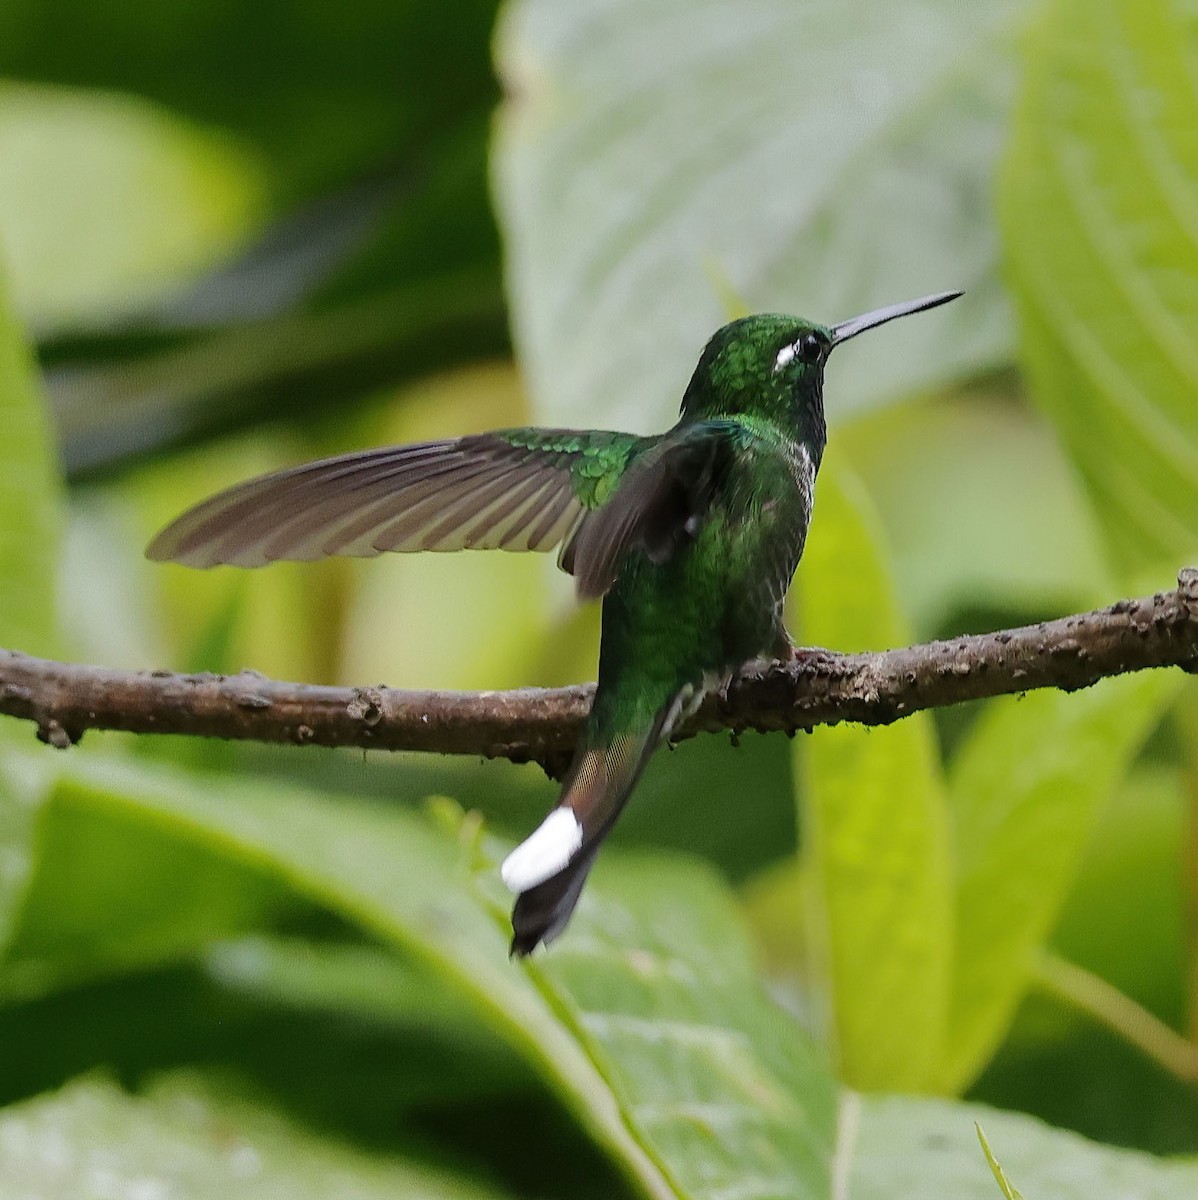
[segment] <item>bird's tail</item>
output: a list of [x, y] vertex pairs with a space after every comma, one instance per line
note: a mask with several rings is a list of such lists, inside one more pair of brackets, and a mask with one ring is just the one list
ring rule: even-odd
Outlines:
[[571, 915], [601, 843], [614, 824], [653, 751], [665, 739], [696, 698], [696, 688], [686, 687], [674, 694], [642, 728], [625, 731], [601, 740], [592, 735], [584, 738], [567, 775], [559, 802], [538, 828], [507, 857], [500, 868], [503, 880], [518, 896], [513, 913], [512, 953], [523, 957], [542, 942], [548, 943], [562, 931]]

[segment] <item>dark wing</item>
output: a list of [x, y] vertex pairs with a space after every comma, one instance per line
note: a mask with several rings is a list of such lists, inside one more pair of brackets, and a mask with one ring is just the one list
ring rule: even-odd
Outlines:
[[370, 450], [314, 462], [254, 479], [224, 491], [184, 513], [156, 537], [147, 550], [147, 557], [201, 567], [225, 564], [254, 568], [277, 560], [311, 560], [333, 555], [370, 557], [383, 552], [475, 548], [547, 551], [569, 538], [587, 512], [610, 495], [629, 461], [648, 441], [628, 434], [532, 429], [517, 429], [450, 440]]
[[629, 463], [609, 501], [587, 513], [562, 551], [561, 566], [576, 577], [578, 595], [589, 598], [605, 594], [616, 580], [626, 553], [638, 547], [654, 562], [663, 562], [682, 544], [696, 536], [725, 475], [730, 456], [745, 432], [737, 422], [715, 420], [680, 425], [647, 447]]

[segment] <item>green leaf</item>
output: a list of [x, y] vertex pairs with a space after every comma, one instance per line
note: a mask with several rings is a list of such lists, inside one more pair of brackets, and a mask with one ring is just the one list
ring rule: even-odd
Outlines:
[[[799, 749], [799, 770], [804, 772], [800, 826], [812, 896], [808, 906], [809, 944], [830, 995], [830, 1025], [843, 1078], [853, 1086], [871, 1089], [917, 1089], [928, 1085], [939, 1057], [944, 1033], [952, 940], [949, 833], [938, 745], [931, 715], [917, 714], [877, 730], [844, 726], [817, 730]], [[802, 643], [846, 652], [908, 644], [907, 632], [896, 600], [876, 521], [858, 481], [827, 466], [821, 474], [815, 516], [796, 591]]]
[[[33, 361], [26, 349], [8, 298], [0, 243], [0, 647], [49, 656], [57, 649], [56, 586], [62, 513], [58, 474]], [[41, 789], [36, 778], [27, 779], [13, 763], [0, 758], [0, 952], [4, 946], [16, 906], [31, 869], [32, 824]], [[16, 731], [7, 728], [0, 732], [0, 740], [7, 741]]]
[[[750, 1194], [821, 1199], [832, 1196], [992, 1195], [993, 1179], [973, 1144], [969, 1123], [980, 1117], [1002, 1148], [1005, 1165], [1033, 1195], [1090, 1196], [1068, 1180], [1110, 1175], [1137, 1196], [1182, 1195], [1195, 1169], [1095, 1147], [1026, 1119], [955, 1105], [899, 1100], [866, 1101], [836, 1090], [799, 1026], [766, 1000], [726, 891], [705, 871], [658, 859], [601, 863], [567, 936], [524, 968], [506, 959], [506, 903], [493, 877], [493, 863], [473, 824], [449, 813], [439, 829], [402, 811], [315, 796], [294, 789], [190, 778], [171, 772], [77, 758], [64, 772], [50, 805], [103, 811], [195, 849], [287, 885], [297, 897], [321, 904], [404, 955], [401, 972], [367, 949], [275, 955], [267, 942], [221, 949], [211, 959], [218, 978], [303, 1009], [356, 1012], [374, 1022], [423, 1022], [420, 1013], [444, 991], [451, 1004], [428, 1029], [478, 1022], [517, 1051], [551, 1088], [640, 1196], [716, 1198], [738, 1188]], [[295, 1160], [317, 1179], [329, 1162], [324, 1144], [307, 1133]], [[142, 1145], [140, 1115], [120, 1144]], [[147, 1113], [151, 1141], [171, 1141]], [[142, 884], [135, 864], [125, 871], [131, 893]], [[0, 1171], [25, 1160], [0, 1155]], [[405, 994], [371, 996], [375, 985]], [[69, 1150], [88, 1144], [63, 1135]], [[200, 1006], [211, 1022], [211, 998]], [[241, 1130], [239, 1108], [229, 1118]]]
[[221, 0], [195, 0], [184, 8], [164, 8], [153, 0], [133, 0], [119, 9], [101, 0], [8, 0], [0, 11], [0, 75], [142, 96], [201, 125], [228, 130], [240, 143], [252, 145], [268, 165], [272, 190], [283, 208], [314, 196], [334, 182], [367, 179], [378, 166], [411, 165], [417, 151], [437, 135], [450, 144], [460, 121], [492, 104], [495, 88], [488, 61], [488, 41], [496, 0], [468, 0], [445, 10], [408, 0], [334, 9], [319, 0], [294, 0], [283, 23], [264, 9], [230, 6]]
[[[105, 1200], [109, 1197], [169, 1194], [178, 1200], [355, 1197], [473, 1198], [499, 1194], [442, 1168], [337, 1143], [268, 1109], [186, 1075], [174, 1075], [134, 1098], [110, 1083], [89, 1079], [0, 1112], [0, 1187], [6, 1193], [44, 1200]], [[1099, 1145], [1020, 1115], [973, 1106], [895, 1098], [864, 1100], [849, 1094], [842, 1108], [843, 1133], [837, 1162], [836, 1195], [893, 1200], [921, 1197], [994, 1200], [995, 1180], [969, 1126], [983, 1120], [1030, 1197], [1076, 1200], [1118, 1195], [1144, 1200], [1176, 1200], [1198, 1188], [1198, 1164], [1191, 1160], [1170, 1161]], [[801, 1198], [830, 1194], [823, 1192], [760, 1193]]]
[[34, 828], [44, 791], [38, 772], [25, 771], [5, 755], [0, 757], [0, 958], [1, 962], [26, 889], [34, 870]]
[[1198, 1160], [1171, 1161], [1093, 1143], [1073, 1133], [1056, 1130], [1030, 1117], [977, 1106], [926, 1100], [881, 1098], [864, 1100], [856, 1111], [851, 1100], [843, 1120], [856, 1128], [856, 1144], [848, 1153], [847, 1181], [842, 1194], [865, 1200], [996, 1200], [995, 1176], [979, 1148], [973, 1126], [981, 1123], [1000, 1150], [1005, 1171], [1019, 1180], [1027, 1200], [1094, 1200], [1118, 1197], [1137, 1200], [1176, 1200], [1198, 1190]]
[[1198, 145], [1192, 137], [1193, 73], [1198, 57], [1198, 24], [1192, 12], [1163, 0], [1054, 0], [1026, 43], [1027, 75], [1002, 180], [1001, 220], [1022, 333], [1023, 354], [1037, 400], [1053, 423], [1090, 489], [1119, 562], [1127, 570], [1177, 564], [1198, 549], [1198, 358], [1192, 332], [1198, 316], [1198, 294], [1190, 283], [1198, 272]]
[[[408, 0], [333, 10], [318, 0], [294, 0], [283, 24], [262, 9], [195, 0], [178, 12], [141, 0], [118, 10], [100, 0], [8, 0], [0, 9], [0, 78], [39, 80], [19, 86], [39, 107], [22, 122], [41, 136], [21, 146], [21, 163], [38, 167], [25, 181], [8, 171], [0, 189], [19, 203], [18, 226], [35, 237], [46, 278], [22, 271], [22, 280], [73, 319], [39, 348], [51, 376], [68, 473], [96, 472], [139, 453], [200, 438], [270, 416], [294, 421], [322, 410], [343, 411], [378, 388], [450, 364], [508, 351], [509, 339], [500, 282], [498, 239], [488, 198], [486, 160], [490, 113], [497, 91], [489, 55], [496, 0], [469, 0], [444, 11]], [[204, 267], [196, 283], [148, 298], [139, 276], [121, 296], [92, 286], [97, 273], [147, 266], [157, 278], [172, 264], [179, 268], [168, 284]], [[48, 261], [52, 250], [75, 246], [102, 214], [105, 226], [83, 249]], [[135, 185], [113, 214], [114, 187]], [[141, 297], [135, 321], [113, 320]], [[246, 216], [261, 236], [245, 246]]]
[[724, 321], [724, 295], [736, 293], [756, 309], [797, 311], [827, 322], [934, 290], [963, 286], [970, 297], [935, 317], [904, 324], [903, 332], [879, 333], [836, 360], [829, 383], [837, 415], [1001, 362], [1010, 354], [1009, 318], [997, 282], [991, 178], [1013, 86], [1012, 35], [1030, 4], [1017, 0], [981, 5], [853, 2], [819, 14], [781, 0], [591, 1], [565, 9], [551, 0], [524, 0], [507, 8], [498, 36], [498, 63], [508, 88], [496, 142], [497, 203], [503, 220], [516, 337], [539, 416], [547, 424], [604, 424], [648, 430], [669, 422], [706, 337]]
[[61, 518], [57, 466], [33, 362], [23, 343], [20, 329], [9, 302], [0, 260], [0, 431], [0, 595], [0, 646], [40, 655], [52, 655], [56, 644], [55, 589]]
[[[513, 1054], [477, 1021], [469, 997], [447, 990], [438, 978], [376, 944], [258, 935], [216, 944], [202, 956], [206, 974], [229, 995], [295, 1012], [344, 1013], [359, 1023], [412, 1032], [426, 1042], [452, 1041], [473, 1066], [469, 1091], [487, 1091], [488, 1077], [512, 1072]], [[444, 1087], [451, 1073], [443, 1070], [440, 1075], [411, 1081], [429, 1094]]]
[[[95, 980], [54, 993], [4, 1004], [0, 1012], [6, 1036], [0, 1043], [0, 1105], [46, 1092], [98, 1067], [139, 1090], [161, 1074], [193, 1063], [208, 1078], [264, 1098], [315, 1126], [382, 1148], [401, 1149], [412, 1140], [414, 1126], [432, 1110], [528, 1099], [565, 1131], [569, 1128], [553, 1095], [540, 1085], [518, 1053], [478, 1020], [468, 1003], [382, 946], [346, 941], [344, 929], [339, 940], [255, 938], [217, 945], [201, 959]], [[581, 1131], [572, 1130], [536, 1164], [544, 1178], [590, 1149]], [[440, 1140], [447, 1150], [469, 1148], [468, 1132], [451, 1127]], [[511, 1133], [520, 1116], [497, 1114], [491, 1128]]]
[[980, 1123], [975, 1123], [975, 1129], [986, 1160], [1006, 1200], [1024, 1200], [1022, 1195], [1008, 1180], [1005, 1173], [993, 1153]]
[[1119, 593], [1105, 561], [1105, 546], [1088, 499], [1048, 423], [1027, 405], [1016, 388], [990, 381], [951, 397], [897, 406], [868, 415], [836, 430], [830, 454], [846, 451], [874, 501], [893, 552], [896, 589], [918, 637], [945, 636], [962, 629], [962, 614], [968, 614], [971, 629], [980, 612], [990, 627], [1022, 622], [1032, 614], [1079, 611], [1098, 606]]
[[1105, 680], [1089, 690], [1071, 694], [1045, 690], [993, 702], [969, 733], [955, 760], [950, 778], [957, 887], [956, 951], [949, 1032], [941, 1083], [951, 1091], [965, 1087], [998, 1046], [1027, 987], [1034, 956], [1052, 930], [1100, 812], [1183, 681], [1179, 674], [1154, 671]]
[[[195, 1006], [206, 1018], [183, 1030], [159, 1061], [173, 1054], [189, 1062], [201, 1045], [205, 1061], [216, 1061], [252, 1079], [290, 1107], [298, 1104], [318, 1122], [392, 1144], [405, 1115], [459, 1105], [504, 1104], [514, 1095], [534, 1093], [551, 1110], [555, 1101], [537, 1082], [516, 1048], [479, 1020], [472, 996], [446, 987], [442, 978], [380, 944], [349, 941], [341, 930], [338, 939], [255, 936], [219, 943], [203, 954], [200, 987], [192, 980], [189, 994], [200, 993]], [[571, 1149], [564, 1145], [543, 1152], [541, 1169], [550, 1174]], [[363, 1055], [363, 1042], [379, 1049]]]
[[[833, 1084], [806, 1035], [764, 996], [730, 895], [706, 870], [663, 861], [601, 864], [566, 938], [525, 968], [508, 961], [508, 903], [470, 819], [449, 833], [398, 809], [329, 799], [282, 787], [205, 779], [76, 757], [68, 764], [49, 803], [70, 811], [108, 811], [262, 874], [398, 949], [466, 1000], [479, 1019], [518, 1049], [642, 1196], [714, 1197], [730, 1186], [748, 1184], [765, 1194], [825, 1195], [835, 1123]], [[141, 887], [136, 869], [124, 871], [132, 893]], [[37, 949], [28, 935], [21, 944], [31, 956]]]
[[174, 1078], [136, 1099], [107, 1082], [86, 1081], [0, 1112], [0, 1193], [37, 1200], [106, 1200], [110, 1197], [170, 1197], [174, 1200], [282, 1200], [326, 1200], [330, 1197], [430, 1200], [482, 1200], [500, 1193], [438, 1167], [366, 1153], [316, 1135], [310, 1130], [237, 1098], [206, 1091], [184, 1078]]
[[1178, 882], [1186, 878], [1188, 803], [1184, 777], [1175, 767], [1139, 762], [1117, 786], [1115, 793], [1100, 813], [1076, 879], [1061, 910], [1051, 937], [1054, 952], [1088, 969], [1178, 1027], [1185, 1025], [1188, 926], [1185, 890]]
[[124, 314], [206, 268], [238, 246], [262, 216], [262, 173], [249, 154], [235, 150], [228, 138], [197, 130], [145, 101], [125, 96], [9, 83], [0, 88], [0, 160], [6, 164], [0, 179], [0, 228], [10, 260], [13, 296], [22, 315], [41, 332], [99, 311], [112, 316]]
[[708, 874], [676, 875], [661, 859], [602, 874], [611, 884], [593, 895], [590, 915], [532, 969], [549, 983], [574, 1032], [618, 1097], [626, 1119], [684, 1196], [716, 1198], [734, 1191], [763, 1196], [825, 1196], [835, 1124], [834, 1093], [817, 1053], [796, 1022], [786, 1018], [763, 994], [752, 954], [723, 889]]
[[29, 878], [3, 960], [0, 991], [22, 993], [39, 991], [87, 977], [178, 958], [217, 938], [252, 928], [287, 908], [289, 898], [274, 875], [247, 871], [216, 847], [196, 842], [172, 826], [147, 822], [142, 815], [104, 804], [88, 792], [70, 791], [42, 804], [33, 826], [32, 855], [36, 868]]

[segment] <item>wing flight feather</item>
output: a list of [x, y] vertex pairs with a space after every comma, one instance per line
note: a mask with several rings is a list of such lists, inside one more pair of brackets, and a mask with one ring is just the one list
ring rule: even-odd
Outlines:
[[357, 452], [307, 464], [247, 481], [201, 502], [162, 531], [146, 550], [149, 557], [203, 568], [219, 564], [254, 567], [280, 560], [311, 560], [333, 555], [369, 557], [385, 552], [448, 551], [471, 548], [545, 551], [561, 545], [560, 566], [576, 577], [580, 596], [601, 596], [612, 586], [630, 549], [637, 548], [661, 562], [689, 537], [695, 536], [710, 507], [738, 427], [728, 420], [683, 425], [657, 439], [610, 433], [525, 429]]
[[592, 449], [605, 455], [602, 466], [618, 477], [640, 440], [629, 435], [548, 430], [513, 430], [456, 439], [357, 452], [292, 468], [242, 483], [198, 504], [162, 531], [146, 550], [149, 557], [203, 568], [219, 564], [255, 567], [279, 560], [310, 560], [333, 555], [371, 557], [383, 552], [477, 548], [546, 551], [565, 540], [586, 512], [588, 492], [575, 486], [574, 468]]

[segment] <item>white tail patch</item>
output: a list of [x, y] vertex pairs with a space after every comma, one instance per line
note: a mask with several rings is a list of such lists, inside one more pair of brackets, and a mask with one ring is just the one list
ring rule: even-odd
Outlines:
[[570, 807], [557, 807], [549, 814], [538, 828], [505, 859], [500, 868], [501, 879], [513, 893], [522, 893], [544, 882], [565, 868], [580, 848], [583, 841], [583, 828]]

